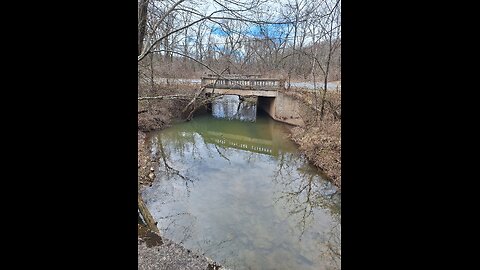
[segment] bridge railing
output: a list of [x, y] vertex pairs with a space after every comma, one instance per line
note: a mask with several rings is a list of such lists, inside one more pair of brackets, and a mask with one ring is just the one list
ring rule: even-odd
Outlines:
[[237, 89], [241, 89], [250, 90], [255, 89], [260, 90], [278, 90], [285, 87], [285, 81], [281, 79], [269, 78], [246, 78], [230, 77], [222, 78], [210, 76], [201, 78], [201, 85], [208, 88], [216, 88]]
[[[261, 74], [223, 74], [222, 77], [229, 78], [261, 78]], [[204, 77], [216, 78], [219, 77], [217, 74], [206, 74]]]

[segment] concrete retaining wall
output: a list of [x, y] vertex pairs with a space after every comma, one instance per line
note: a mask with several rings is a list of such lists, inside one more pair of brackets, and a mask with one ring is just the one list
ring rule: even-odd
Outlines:
[[268, 113], [273, 119], [293, 125], [299, 126], [305, 124], [300, 116], [301, 103], [295, 99], [280, 92], [277, 92], [277, 97], [273, 98], [269, 97], [258, 97], [258, 106]]

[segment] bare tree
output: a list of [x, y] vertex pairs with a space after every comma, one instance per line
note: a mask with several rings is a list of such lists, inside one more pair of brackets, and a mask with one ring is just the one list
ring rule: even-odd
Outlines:
[[148, 0], [138, 0], [138, 55], [140, 55], [143, 48], [143, 43], [146, 31], [147, 15]]
[[340, 25], [336, 23], [338, 23], [340, 15], [340, 7], [339, 9], [340, 0], [336, 0], [333, 3], [328, 1], [324, 1], [325, 10], [329, 16], [326, 16], [325, 20], [319, 20], [319, 24], [321, 29], [321, 36], [325, 38], [323, 49], [324, 49], [322, 56], [322, 61], [319, 61], [318, 57], [315, 54], [314, 58], [317, 63], [323, 74], [323, 90], [321, 103], [320, 114], [321, 119], [323, 119], [324, 115], [325, 102], [326, 98], [326, 94], [328, 87], [328, 83], [333, 54], [340, 44], [338, 37], [340, 33]]
[[[147, 55], [150, 61], [146, 78], [151, 89], [155, 88], [155, 71], [159, 71], [159, 75], [167, 79], [189, 74], [209, 71], [219, 75], [223, 69], [235, 73], [251, 72], [288, 75], [289, 82], [293, 76], [313, 79], [315, 90], [318, 80], [322, 80], [322, 91], [317, 94], [316, 105], [321, 119], [324, 115], [328, 83], [331, 78], [338, 78], [340, 59], [339, 49], [341, 44], [340, 31], [340, 0], [297, 0], [279, 1], [274, 8], [268, 7], [274, 1], [256, 0], [244, 0], [236, 2], [228, 0], [211, 0], [212, 5], [208, 8], [196, 0], [139, 0], [139, 46], [138, 59], [139, 65]], [[148, 96], [153, 96], [153, 92], [148, 92]]]

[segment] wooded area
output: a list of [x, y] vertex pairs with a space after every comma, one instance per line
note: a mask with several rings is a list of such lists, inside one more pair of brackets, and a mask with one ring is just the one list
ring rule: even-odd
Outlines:
[[328, 81], [340, 80], [341, 30], [340, 0], [334, 0], [244, 0], [240, 1], [222, 0], [214, 0], [206, 2], [191, 0], [164, 1], [150, 0], [138, 0], [138, 44], [139, 84], [152, 85], [155, 77], [168, 78], [199, 78], [204, 72], [223, 73], [257, 73], [267, 76], [280, 76], [288, 80], [306, 80], [318, 83], [320, 87]]

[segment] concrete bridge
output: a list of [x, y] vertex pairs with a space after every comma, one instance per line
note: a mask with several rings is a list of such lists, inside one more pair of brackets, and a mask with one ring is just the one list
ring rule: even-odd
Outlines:
[[273, 119], [293, 125], [304, 125], [303, 121], [300, 115], [300, 109], [302, 105], [298, 101], [291, 97], [282, 93], [285, 89], [285, 80], [272, 78], [263, 78], [258, 74], [244, 75], [236, 74], [230, 75], [231, 74], [220, 77], [215, 75], [209, 75], [201, 78], [201, 84], [207, 94], [250, 96], [258, 97], [257, 105], [268, 113]]
[[205, 89], [205, 93], [228, 94], [233, 95], [248, 96], [277, 97], [277, 90], [284, 88], [285, 84], [285, 80], [270, 78], [259, 78], [258, 75], [227, 75], [220, 77], [211, 75], [206, 77], [201, 77], [201, 84]]

